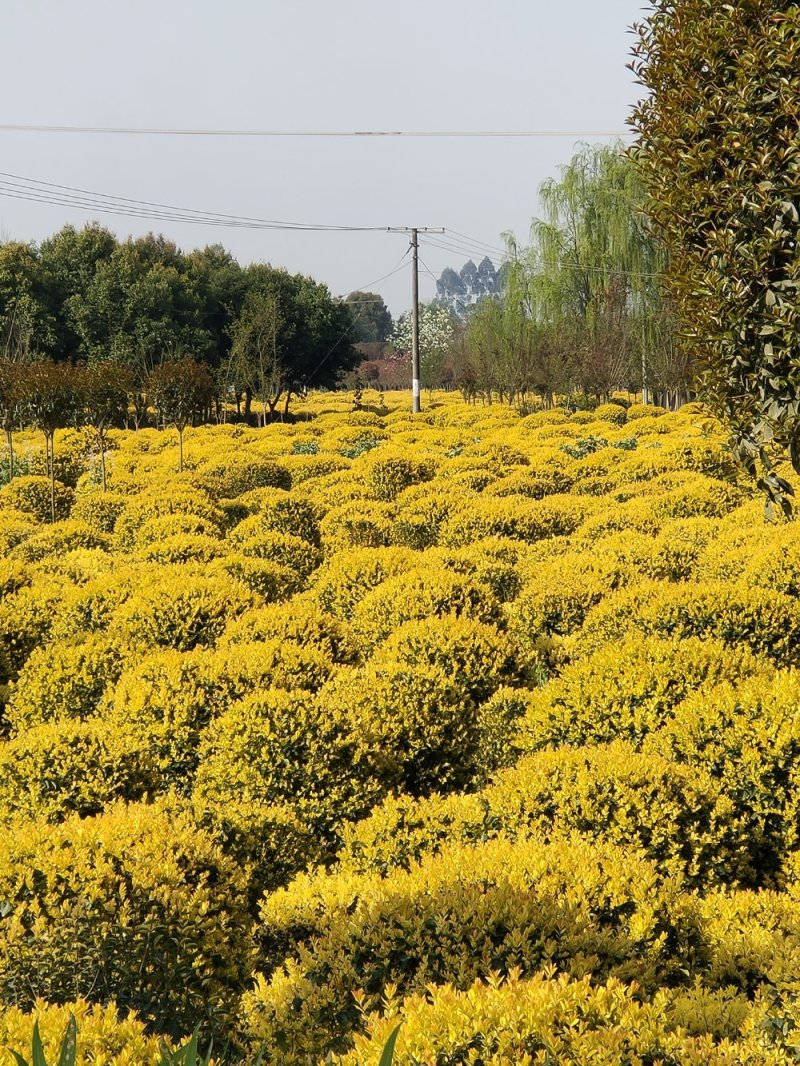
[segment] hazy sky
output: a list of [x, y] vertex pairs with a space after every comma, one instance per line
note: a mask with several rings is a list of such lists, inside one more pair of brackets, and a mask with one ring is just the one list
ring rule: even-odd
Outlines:
[[[3, 59], [0, 65], [0, 124], [309, 130], [622, 130], [637, 89], [626, 66], [631, 40], [628, 27], [642, 15], [639, 0], [402, 0], [136, 0], [5, 0], [3, 7]], [[443, 226], [495, 246], [506, 229], [524, 237], [537, 207], [537, 186], [573, 155], [573, 139], [263, 139], [0, 132], [0, 171], [119, 196], [235, 215], [329, 224]], [[261, 260], [313, 275], [339, 295], [364, 286], [397, 267], [407, 247], [406, 237], [390, 234], [257, 232], [96, 214], [98, 219], [121, 236], [161, 230], [185, 249], [220, 241], [243, 262]], [[0, 197], [0, 233], [18, 240], [39, 240], [67, 222], [79, 226], [92, 216], [72, 208]], [[376, 286], [396, 315], [410, 304], [409, 272], [406, 268]], [[424, 246], [420, 256], [436, 277], [447, 264], [460, 269], [466, 255]], [[434, 280], [422, 269], [421, 298], [435, 295]]]

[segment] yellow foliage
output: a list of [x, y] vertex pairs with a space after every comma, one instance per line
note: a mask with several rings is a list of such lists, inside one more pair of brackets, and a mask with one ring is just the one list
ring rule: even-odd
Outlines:
[[344, 868], [362, 872], [403, 867], [458, 840], [465, 844], [500, 836], [516, 839], [532, 835], [540, 838], [576, 831], [634, 849], [653, 861], [660, 870], [677, 875], [701, 889], [720, 879], [724, 882], [753, 882], [762, 856], [757, 839], [748, 833], [754, 826], [746, 802], [736, 802], [700, 760], [690, 768], [653, 753], [641, 754], [620, 741], [607, 746], [547, 751], [522, 759], [479, 792], [466, 795], [420, 799], [390, 797], [363, 822], [347, 830], [341, 861]]
[[[0, 817], [5, 824], [14, 819], [29, 819], [44, 822], [59, 821], [74, 812], [82, 816], [98, 814], [118, 799], [137, 800], [153, 790], [157, 782], [155, 759], [146, 744], [137, 745], [104, 720], [90, 718], [80, 722], [69, 721], [51, 722], [30, 727], [0, 746]], [[17, 832], [13, 827], [4, 831]]]
[[100, 1004], [113, 998], [123, 1010], [132, 1009], [155, 1030], [174, 1035], [190, 1031], [198, 1022], [217, 1027], [234, 1009], [234, 990], [246, 972], [249, 956], [243, 875], [183, 809], [172, 803], [150, 805], [119, 805], [94, 819], [71, 818], [57, 826], [31, 822], [0, 838], [0, 897], [10, 909], [0, 924], [0, 987], [4, 998], [29, 1009], [39, 997], [56, 1002], [84, 997]]
[[373, 589], [389, 578], [413, 568], [418, 561], [418, 556], [408, 548], [368, 548], [337, 552], [315, 573], [313, 584], [313, 591], [321, 606], [327, 611], [339, 618], [350, 618], [356, 605]]
[[346, 623], [321, 608], [313, 598], [298, 596], [293, 599], [291, 611], [280, 605], [273, 605], [248, 611], [229, 623], [220, 642], [220, 649], [228, 645], [257, 641], [278, 641], [282, 644], [290, 642], [303, 648], [322, 652], [326, 658], [335, 663], [350, 663], [357, 654], [351, 630]]
[[378, 874], [301, 875], [286, 890], [278, 890], [264, 900], [260, 933], [265, 963], [272, 958], [285, 960], [270, 976], [262, 976], [243, 999], [245, 1030], [252, 1041], [285, 1064], [302, 1064], [307, 1054], [322, 1056], [329, 1047], [341, 1051], [360, 1018], [353, 992], [379, 997], [390, 983], [400, 995], [423, 992], [431, 982], [452, 982], [463, 989], [492, 970], [504, 975], [515, 969], [531, 975], [549, 962], [576, 976], [617, 977], [653, 990], [694, 960], [699, 943], [697, 904], [670, 882], [662, 882], [652, 864], [628, 851], [569, 838], [553, 842], [493, 840], [478, 846], [453, 845], [408, 871], [396, 871], [386, 880]]
[[[49, 522], [51, 518], [51, 482], [49, 477], [36, 475], [17, 477], [0, 489], [0, 508], [6, 508], [23, 513], [38, 522]], [[57, 521], [68, 517], [74, 498], [74, 491], [57, 479], [54, 486], [55, 500], [55, 516]]]
[[111, 621], [112, 630], [143, 649], [161, 647], [187, 651], [199, 646], [213, 645], [221, 635], [228, 621], [258, 604], [257, 597], [241, 582], [229, 577], [200, 575], [192, 565], [161, 565], [114, 614]]
[[282, 691], [276, 689], [254, 694], [235, 704], [206, 728], [199, 750], [199, 766], [195, 780], [194, 799], [202, 806], [223, 810], [230, 804], [255, 811], [290, 803], [294, 817], [309, 828], [311, 836], [329, 838], [340, 821], [351, 819], [369, 807], [362, 783], [353, 773], [354, 745], [344, 721], [328, 715], [309, 691]]
[[122, 671], [125, 660], [125, 650], [118, 642], [105, 636], [91, 636], [83, 642], [74, 644], [58, 642], [42, 646], [32, 652], [11, 688], [6, 714], [13, 729], [18, 732], [34, 725], [63, 722], [69, 719], [86, 719], [97, 713], [102, 695], [109, 685], [116, 683]]
[[366, 650], [372, 649], [405, 622], [436, 616], [463, 616], [487, 623], [497, 623], [500, 616], [499, 601], [487, 586], [472, 575], [466, 575], [451, 571], [417, 566], [384, 581], [365, 595], [357, 605], [352, 616], [352, 625], [362, 647]]
[[450, 984], [431, 986], [427, 993], [400, 998], [396, 993], [387, 995], [381, 1010], [366, 1012], [362, 1023], [365, 1030], [354, 1037], [352, 1051], [331, 1059], [336, 1066], [359, 1066], [377, 1061], [392, 1030], [402, 1022], [394, 1058], [396, 1066], [442, 1063], [467, 1066], [479, 1060], [483, 1066], [531, 1066], [553, 1062], [563, 1066], [619, 1066], [623, 1063], [657, 1063], [661, 1066], [780, 1066], [790, 1060], [770, 1056], [754, 1043], [738, 1041], [739, 1027], [750, 1011], [745, 996], [697, 992], [692, 1003], [692, 1019], [704, 1018], [688, 1034], [682, 1024], [685, 1000], [677, 993], [662, 989], [648, 1002], [643, 1003], [637, 989], [612, 978], [600, 985], [586, 977], [577, 980], [548, 969], [525, 980], [514, 970], [504, 979], [490, 978], [461, 989]]
[[618, 591], [609, 596], [590, 612], [581, 630], [572, 637], [574, 646], [584, 653], [635, 631], [648, 635], [683, 638], [694, 636], [712, 636], [731, 646], [745, 646], [781, 665], [800, 663], [800, 601], [784, 594], [738, 584], [718, 582], [643, 582], [631, 588]]
[[567, 744], [573, 746], [593, 745], [623, 737], [638, 746], [648, 734], [661, 727], [684, 697], [717, 681], [731, 680], [753, 674], [762, 666], [745, 648], [730, 649], [718, 640], [690, 638], [681, 641], [655, 636], [632, 635], [618, 643], [609, 643], [567, 665], [560, 675], [532, 694], [526, 713], [520, 724], [520, 745], [530, 751]]
[[91, 1005], [84, 998], [56, 1006], [38, 998], [27, 1012], [11, 1005], [0, 1010], [0, 1066], [17, 1066], [11, 1051], [18, 1051], [26, 1059], [30, 1052], [34, 1023], [38, 1024], [47, 1063], [56, 1062], [70, 1018], [76, 1018], [78, 1033], [76, 1066], [156, 1066], [161, 1057], [159, 1037], [147, 1033], [144, 1023], [133, 1013], [123, 1015], [113, 1002], [102, 1005]]

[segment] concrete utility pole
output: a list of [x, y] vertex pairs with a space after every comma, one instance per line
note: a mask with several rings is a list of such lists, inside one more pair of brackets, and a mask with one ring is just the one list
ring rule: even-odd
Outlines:
[[419, 310], [418, 287], [418, 231], [415, 227], [411, 229], [412, 267], [412, 413], [420, 413], [421, 409], [420, 394], [420, 364], [419, 341]]
[[419, 265], [418, 246], [418, 236], [420, 232], [425, 233], [444, 234], [445, 230], [441, 228], [415, 227], [389, 227], [389, 232], [402, 232], [411, 234], [412, 266], [412, 413], [421, 413], [421, 393], [419, 337], [419, 290], [418, 269]]

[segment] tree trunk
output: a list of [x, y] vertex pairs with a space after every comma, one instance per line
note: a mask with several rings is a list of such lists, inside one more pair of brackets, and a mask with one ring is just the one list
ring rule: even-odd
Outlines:
[[11, 428], [6, 428], [6, 437], [9, 455], [9, 482], [14, 478], [14, 462], [13, 433]]
[[288, 417], [290, 400], [291, 396], [291, 390], [288, 390], [286, 396], [283, 414], [285, 420]]
[[245, 421], [249, 423], [251, 415], [252, 399], [253, 397], [251, 389], [247, 388], [245, 391], [245, 402], [244, 415]]
[[105, 459], [105, 448], [104, 433], [100, 430], [98, 434], [100, 446], [101, 471], [102, 485], [102, 489], [104, 493], [107, 491], [106, 464]]
[[46, 460], [50, 473], [51, 501], [51, 522], [54, 524], [56, 520], [55, 499], [55, 480], [54, 457], [54, 437], [46, 434]]

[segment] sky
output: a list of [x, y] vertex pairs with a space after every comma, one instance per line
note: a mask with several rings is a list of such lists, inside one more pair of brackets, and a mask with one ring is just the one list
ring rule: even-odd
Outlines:
[[[632, 40], [629, 27], [644, 13], [639, 0], [394, 0], [136, 0], [7, 0], [3, 7], [4, 54], [0, 70], [0, 124], [298, 131], [543, 130], [625, 132], [628, 111], [640, 92], [626, 66]], [[576, 151], [576, 137], [508, 139], [152, 136], [114, 134], [0, 131], [0, 171], [29, 179], [207, 212], [326, 225], [446, 227], [445, 248], [422, 236], [419, 297], [430, 300], [443, 267], [459, 269], [467, 259], [465, 235], [477, 263], [484, 246], [501, 249], [506, 230], [525, 241], [538, 205], [538, 187]], [[121, 237], [161, 231], [185, 250], [220, 241], [243, 263], [263, 261], [324, 280], [335, 296], [366, 287], [383, 295], [395, 316], [411, 306], [408, 237], [386, 232], [294, 232], [255, 230], [116, 216], [0, 195], [0, 236], [37, 242], [68, 222], [78, 227], [94, 217]]]

